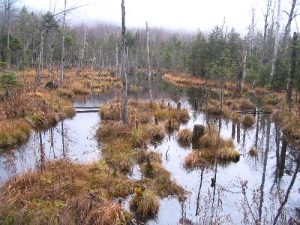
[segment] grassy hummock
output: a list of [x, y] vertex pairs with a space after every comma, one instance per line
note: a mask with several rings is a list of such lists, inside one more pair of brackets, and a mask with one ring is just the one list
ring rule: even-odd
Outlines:
[[209, 165], [214, 163], [216, 160], [220, 162], [236, 161], [240, 158], [240, 153], [236, 150], [232, 139], [226, 140], [220, 137], [218, 132], [216, 128], [212, 127], [210, 129], [206, 128], [203, 136], [199, 138], [198, 143], [199, 148], [192, 151], [185, 159], [184, 164], [187, 169], [191, 169]]

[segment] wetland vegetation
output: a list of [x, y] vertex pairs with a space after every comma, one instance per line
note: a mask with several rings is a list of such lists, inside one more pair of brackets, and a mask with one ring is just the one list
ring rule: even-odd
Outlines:
[[16, 1], [0, 0], [0, 14], [3, 18], [0, 43], [0, 224], [19, 224], [72, 224], [76, 225], [167, 224], [193, 225], [218, 224], [300, 224], [300, 180], [298, 175], [300, 162], [300, 99], [299, 40], [296, 32], [291, 36], [290, 31], [279, 38], [274, 27], [269, 26], [270, 20], [276, 18], [275, 14], [271, 17], [270, 6], [276, 2], [268, 0], [263, 37], [260, 30], [250, 26], [247, 34], [243, 37], [233, 29], [229, 31], [220, 25], [208, 33], [187, 34], [149, 28], [147, 23], [145, 31], [131, 29], [125, 30], [125, 1], [121, 0], [122, 20], [121, 34], [115, 25], [102, 25], [97, 28], [90, 26], [66, 26], [67, 0], [63, 11], [56, 14], [50, 11], [41, 16], [24, 8], [11, 11]]

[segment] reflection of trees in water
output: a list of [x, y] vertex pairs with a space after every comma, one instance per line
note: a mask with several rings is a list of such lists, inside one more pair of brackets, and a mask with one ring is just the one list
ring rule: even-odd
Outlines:
[[[244, 224], [294, 224], [297, 219], [295, 213], [288, 212], [285, 206], [288, 200], [291, 190], [294, 185], [299, 169], [300, 159], [299, 157], [294, 163], [295, 168], [285, 190], [281, 186], [281, 182], [284, 172], [287, 149], [287, 143], [280, 134], [279, 130], [275, 128], [276, 133], [275, 137], [276, 149], [276, 165], [274, 177], [274, 183], [270, 190], [268, 199], [265, 199], [266, 196], [265, 189], [267, 166], [270, 148], [270, 137], [271, 123], [269, 119], [267, 121], [265, 150], [263, 154], [263, 169], [262, 173], [261, 184], [259, 188], [252, 190], [252, 196], [250, 201], [250, 195], [248, 192], [247, 181], [241, 181], [241, 187], [244, 198], [241, 204], [242, 206], [244, 217]], [[280, 150], [280, 140], [281, 142], [281, 153]]]

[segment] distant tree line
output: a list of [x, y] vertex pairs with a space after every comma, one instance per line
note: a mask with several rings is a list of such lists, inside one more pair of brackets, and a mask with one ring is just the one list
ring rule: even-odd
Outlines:
[[[287, 23], [280, 29], [280, 1], [275, 5], [273, 0], [265, 0], [266, 5], [264, 19], [264, 26], [262, 30], [256, 27], [255, 13], [253, 9], [252, 20], [248, 27], [248, 31], [244, 37], [233, 29], [228, 29], [225, 23], [221, 26], [217, 26], [208, 33], [184, 33], [152, 28], [148, 28], [148, 39], [146, 29], [126, 29], [126, 40], [127, 68], [149, 68], [149, 61], [152, 69], [163, 69], [180, 72], [186, 72], [196, 76], [212, 78], [219, 78], [233, 80], [238, 83], [245, 79], [250, 85], [261, 86], [268, 86], [278, 90], [286, 88], [291, 80], [291, 87], [296, 87], [300, 91], [299, 65], [300, 57], [298, 53], [299, 45], [298, 35], [291, 37], [291, 25], [297, 15], [298, 0], [292, 0], [290, 8], [286, 13], [288, 18]], [[30, 11], [25, 7], [17, 9], [14, 4], [17, 0], [0, 0], [0, 57], [1, 65], [7, 64], [18, 69], [33, 67], [53, 71], [58, 70], [61, 62], [62, 40], [62, 32], [64, 36], [64, 68], [75, 68], [79, 70], [84, 67], [95, 69], [116, 69], [120, 67], [122, 46], [121, 39], [121, 28], [113, 25], [100, 24], [95, 26], [81, 25], [67, 26], [63, 32], [63, 13], [47, 12], [41, 15]]]

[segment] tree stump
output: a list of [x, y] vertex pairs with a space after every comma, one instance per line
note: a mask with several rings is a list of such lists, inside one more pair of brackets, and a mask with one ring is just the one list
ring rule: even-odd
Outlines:
[[199, 139], [204, 135], [205, 127], [202, 125], [194, 125], [193, 132], [192, 141], [192, 145], [194, 149], [198, 148], [199, 146]]

